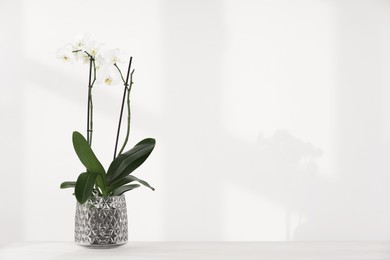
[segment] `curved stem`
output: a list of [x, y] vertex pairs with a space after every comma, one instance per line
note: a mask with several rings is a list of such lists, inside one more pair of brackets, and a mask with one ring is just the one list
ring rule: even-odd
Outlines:
[[119, 120], [118, 126], [116, 139], [114, 153], [114, 159], [116, 158], [116, 154], [118, 143], [120, 132], [121, 122], [122, 120], [123, 110], [126, 94], [129, 78], [131, 68], [132, 58], [131, 56], [129, 62], [129, 63], [126, 80], [124, 84], [124, 89], [122, 101]]
[[134, 69], [133, 69], [130, 76], [130, 83], [129, 87], [127, 91], [127, 115], [128, 113], [127, 120], [127, 130], [125, 139], [123, 144], [118, 154], [119, 155], [122, 153], [128, 141], [129, 136], [130, 132], [130, 122], [131, 118], [130, 103], [130, 93], [133, 83], [133, 77]]
[[114, 66], [116, 67], [120, 74], [123, 84], [126, 84], [126, 82], [120, 69], [115, 62]]

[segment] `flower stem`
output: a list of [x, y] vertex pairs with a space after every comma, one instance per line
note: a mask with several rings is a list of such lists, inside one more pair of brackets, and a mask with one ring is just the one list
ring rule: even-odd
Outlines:
[[93, 72], [93, 80], [90, 86], [90, 118], [89, 127], [90, 125], [89, 134], [89, 143], [91, 147], [92, 145], [93, 127], [93, 106], [92, 93], [92, 89], [94, 84], [96, 80], [96, 68], [95, 59], [92, 57], [89, 58], [92, 60]]
[[128, 141], [129, 136], [130, 132], [130, 122], [131, 118], [130, 103], [130, 93], [133, 83], [133, 77], [134, 69], [133, 69], [130, 76], [130, 82], [129, 87], [127, 91], [127, 115], [128, 113], [127, 120], [127, 130], [125, 139], [123, 144], [118, 154], [119, 155], [122, 153]]
[[120, 74], [123, 84], [126, 84], [126, 82], [120, 69], [115, 62], [114, 66], [116, 67]]
[[88, 86], [88, 95], [87, 112], [87, 141], [90, 146], [90, 120], [91, 112], [90, 108], [91, 102], [91, 88], [92, 70], [92, 60], [90, 57], [89, 79]]
[[89, 145], [92, 146], [92, 141], [93, 125], [93, 109], [92, 92], [92, 85], [90, 88], [90, 119], [89, 136]]
[[126, 80], [124, 84], [124, 89], [122, 101], [121, 107], [119, 120], [117, 132], [115, 147], [114, 152], [114, 160], [116, 157], [116, 155], [118, 143], [120, 132], [121, 123], [122, 119], [124, 105], [128, 84], [130, 72], [131, 69], [132, 57], [130, 57], [127, 74]]

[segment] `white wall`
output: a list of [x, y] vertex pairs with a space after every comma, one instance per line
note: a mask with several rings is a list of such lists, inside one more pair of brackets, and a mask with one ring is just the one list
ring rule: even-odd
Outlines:
[[[154, 192], [141, 188], [127, 194], [131, 240], [390, 240], [390, 207], [387, 202], [390, 197], [390, 49], [390, 5], [388, 1], [265, 1], [246, 0], [208, 1], [157, 0], [137, 1], [25, 1], [5, 0], [0, 3], [1, 55], [0, 119], [0, 160], [2, 207], [0, 217], [1, 243], [23, 240], [72, 240], [75, 203], [71, 190], [59, 190], [61, 181], [75, 179], [82, 168], [71, 146], [71, 132], [85, 130], [87, 66], [63, 64], [55, 58], [55, 51], [79, 32], [89, 32], [97, 39], [113, 47], [118, 47], [133, 55], [136, 72], [132, 100], [133, 121], [131, 145], [148, 136], [157, 138], [157, 146], [151, 157], [135, 174], [147, 180], [158, 189]], [[94, 150], [107, 167], [111, 159], [122, 87], [95, 87], [95, 122]]]

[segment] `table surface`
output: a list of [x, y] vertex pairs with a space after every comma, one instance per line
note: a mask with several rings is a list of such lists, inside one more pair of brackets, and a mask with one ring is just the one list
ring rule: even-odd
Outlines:
[[216, 260], [220, 259], [227, 260], [250, 260], [254, 259], [277, 260], [303, 260], [307, 259], [314, 260], [328, 260], [373, 259], [378, 260], [383, 259], [390, 260], [390, 242], [129, 242], [125, 245], [116, 248], [106, 249], [95, 249], [85, 248], [77, 245], [72, 242], [24, 242], [0, 247], [0, 260], [21, 260], [25, 259], [38, 260], [54, 259], [58, 260], [65, 259], [69, 260], [80, 259], [86, 260], [91, 259], [97, 260], [102, 259], [118, 259], [144, 260], [159, 259], [163, 260], [168, 259], [187, 259], [191, 260], [198, 259], [206, 260], [211, 259]]

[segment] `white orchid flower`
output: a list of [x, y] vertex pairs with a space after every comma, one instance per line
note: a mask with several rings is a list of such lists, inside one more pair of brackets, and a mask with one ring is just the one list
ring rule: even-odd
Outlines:
[[84, 49], [88, 54], [89, 54], [94, 57], [98, 55], [98, 54], [101, 50], [104, 45], [103, 43], [98, 42], [94, 40], [88, 40], [85, 42]]
[[106, 63], [101, 53], [98, 53], [95, 57], [95, 66], [97, 70], [98, 70], [103, 67], [106, 66]]
[[98, 76], [98, 81], [101, 82], [106, 85], [110, 86], [111, 85], [115, 85], [119, 83], [119, 72], [112, 66], [107, 66], [107, 65], [100, 68]]
[[124, 62], [123, 56], [120, 50], [116, 48], [117, 49], [110, 49], [104, 52], [103, 57], [106, 63], [109, 64], [116, 64]]
[[75, 51], [78, 50], [84, 50], [84, 48], [86, 43], [89, 39], [90, 35], [88, 34], [79, 34], [73, 39], [72, 44], [73, 48]]
[[73, 50], [72, 45], [68, 44], [63, 47], [57, 50], [56, 55], [58, 59], [60, 59], [65, 62], [69, 62], [73, 63], [74, 59], [74, 54], [72, 52]]
[[85, 47], [86, 43], [89, 39], [90, 35], [88, 34], [78, 34], [73, 40], [71, 44], [73, 49], [73, 53], [76, 61], [80, 60], [84, 62], [82, 63], [88, 63], [89, 61], [89, 57], [85, 52]]
[[85, 64], [89, 63], [87, 64], [89, 64], [90, 60], [90, 56], [84, 51], [80, 51], [80, 52], [75, 53], [75, 55], [77, 58], [75, 59], [80, 60]]

